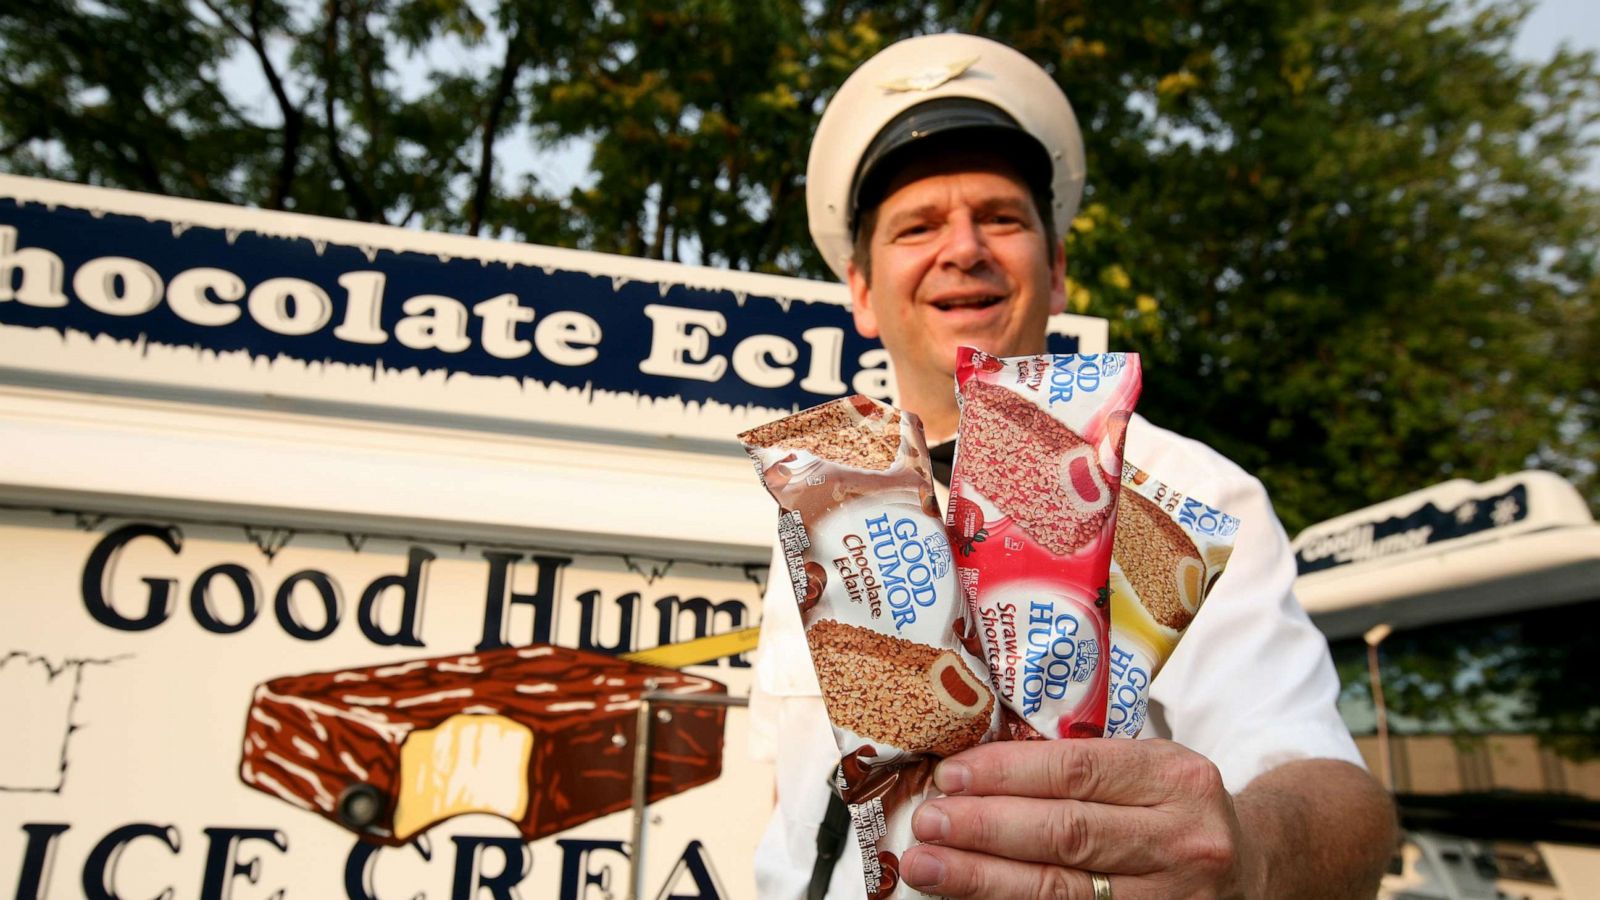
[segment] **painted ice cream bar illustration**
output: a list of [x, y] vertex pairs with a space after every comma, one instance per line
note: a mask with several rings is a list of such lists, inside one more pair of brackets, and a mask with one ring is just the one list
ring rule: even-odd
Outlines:
[[[630, 806], [637, 709], [648, 691], [682, 694], [726, 693], [725, 686], [705, 678], [592, 652], [539, 645], [371, 667], [277, 678], [257, 686], [247, 718], [240, 771], [243, 783], [335, 822], [370, 841], [397, 846], [451, 816], [476, 812], [497, 814], [516, 824], [525, 840], [532, 841]], [[720, 776], [725, 709], [719, 706], [684, 706], [652, 721], [648, 798], [652, 803]]]

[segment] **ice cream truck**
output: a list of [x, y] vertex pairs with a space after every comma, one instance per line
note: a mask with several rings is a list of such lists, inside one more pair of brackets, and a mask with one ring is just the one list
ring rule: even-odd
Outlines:
[[1594, 623], [1600, 620], [1600, 532], [1587, 503], [1569, 482], [1550, 472], [1525, 471], [1481, 482], [1456, 479], [1315, 525], [1296, 536], [1297, 596], [1330, 641], [1343, 686], [1341, 709], [1371, 769], [1395, 792], [1407, 838], [1385, 883], [1385, 896], [1395, 898], [1517, 897], [1544, 900], [1600, 897], [1600, 698], [1595, 687]]
[[[742, 430], [844, 393], [889, 396], [887, 354], [852, 330], [843, 286], [194, 202], [0, 175], [0, 712], [0, 892], [20, 898], [599, 898], [738, 898], [752, 895], [751, 855], [771, 807], [771, 771], [749, 753], [748, 688], [777, 513], [734, 437]], [[1104, 350], [1105, 322], [1062, 316], [1051, 323], [1055, 350]]]

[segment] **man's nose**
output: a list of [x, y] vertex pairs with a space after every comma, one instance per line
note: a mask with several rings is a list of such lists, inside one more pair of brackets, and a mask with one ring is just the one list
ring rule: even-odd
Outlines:
[[964, 271], [969, 271], [987, 262], [990, 256], [986, 239], [975, 218], [965, 215], [951, 216], [947, 223], [945, 244], [941, 252], [941, 262]]

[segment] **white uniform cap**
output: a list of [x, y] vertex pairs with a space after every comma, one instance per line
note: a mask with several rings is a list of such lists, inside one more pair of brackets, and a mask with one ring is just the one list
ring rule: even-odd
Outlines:
[[880, 163], [912, 149], [913, 144], [931, 136], [969, 129], [988, 132], [973, 147], [998, 149], [1012, 156], [1026, 176], [1048, 182], [1051, 209], [1039, 211], [1052, 219], [1056, 235], [1064, 235], [1079, 205], [1085, 177], [1084, 151], [1078, 122], [1063, 92], [1043, 69], [1015, 49], [985, 38], [963, 34], [938, 34], [907, 39], [889, 46], [856, 69], [829, 102], [814, 136], [807, 165], [806, 199], [811, 236], [828, 265], [843, 280], [852, 251], [858, 199]]

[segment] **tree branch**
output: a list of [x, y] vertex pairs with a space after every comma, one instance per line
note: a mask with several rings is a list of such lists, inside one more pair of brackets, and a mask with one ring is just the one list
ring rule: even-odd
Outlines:
[[323, 44], [324, 94], [324, 114], [329, 156], [337, 174], [344, 187], [357, 218], [363, 221], [380, 221], [375, 216], [373, 205], [355, 176], [340, 145], [336, 121], [335, 97], [338, 75], [335, 66], [337, 46], [337, 30], [341, 11], [338, 0], [328, 0]]
[[661, 182], [654, 232], [648, 252], [650, 258], [663, 259], [669, 212], [675, 199], [675, 191], [677, 176], [677, 167], [669, 163], [666, 168], [665, 175]]
[[983, 0], [978, 6], [971, 17], [965, 30], [970, 33], [980, 33], [984, 20], [991, 14], [993, 7], [993, 0]]
[[283, 81], [266, 50], [261, 21], [262, 0], [251, 0], [247, 30], [227, 16], [212, 0], [199, 0], [225, 26], [249, 45], [256, 57], [283, 119], [283, 141], [278, 166], [271, 183], [268, 209], [284, 209], [293, 189], [304, 125], [304, 114], [290, 99]]
[[789, 190], [792, 181], [787, 178], [777, 178], [768, 186], [769, 208], [768, 217], [762, 228], [763, 233], [749, 267], [755, 269], [775, 260], [777, 256], [777, 246], [781, 244], [782, 228], [782, 217], [779, 212], [789, 203]]
[[475, 236], [479, 234], [487, 209], [493, 182], [494, 146], [504, 111], [509, 101], [523, 63], [522, 23], [519, 16], [508, 39], [500, 73], [485, 116], [480, 143], [480, 155], [472, 199], [469, 205], [468, 234]]
[[380, 162], [375, 156], [383, 129], [383, 118], [380, 114], [373, 71], [371, 37], [366, 25], [371, 10], [369, 1], [353, 12], [351, 23], [351, 41], [360, 77], [361, 97], [361, 107], [367, 134], [367, 140], [363, 155], [367, 171], [372, 171]]
[[133, 165], [133, 170], [144, 183], [142, 189], [152, 193], [165, 194], [170, 193], [163, 186], [159, 170], [155, 161], [150, 155], [148, 146], [142, 141], [128, 142], [129, 155], [126, 160]]

